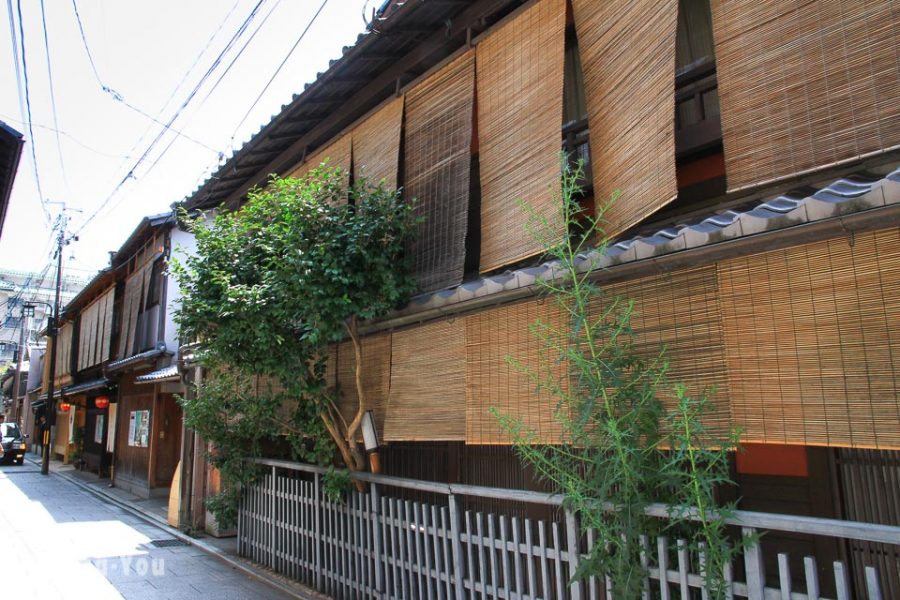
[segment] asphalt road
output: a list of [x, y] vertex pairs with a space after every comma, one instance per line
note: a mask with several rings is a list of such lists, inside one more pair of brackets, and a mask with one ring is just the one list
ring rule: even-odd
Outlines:
[[41, 476], [38, 467], [27, 462], [22, 466], [0, 465], [0, 597], [29, 599], [174, 599], [214, 599], [221, 600], [254, 598], [279, 599], [288, 597], [267, 585], [243, 574], [197, 548], [180, 543], [162, 529], [81, 489], [58, 475]]

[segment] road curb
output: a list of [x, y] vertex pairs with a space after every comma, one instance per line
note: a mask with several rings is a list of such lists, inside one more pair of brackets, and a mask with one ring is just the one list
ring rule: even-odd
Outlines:
[[[133, 515], [161, 529], [173, 537], [203, 551], [242, 573], [298, 600], [318, 600], [324, 597], [318, 594], [307, 595], [290, 586], [272, 578], [271, 574], [263, 570], [247, 564], [242, 561], [227, 554], [220, 549], [197, 538], [192, 537], [171, 526], [159, 516], [147, 513], [127, 502], [105, 493], [74, 477], [65, 473], [51, 471], [51, 474], [67, 481], [98, 498], [115, 505]], [[26, 456], [25, 461], [37, 466], [41, 466], [39, 462]]]

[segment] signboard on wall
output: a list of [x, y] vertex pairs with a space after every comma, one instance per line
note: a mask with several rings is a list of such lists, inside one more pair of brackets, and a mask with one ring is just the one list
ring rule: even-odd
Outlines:
[[145, 447], [149, 446], [150, 416], [150, 410], [138, 410], [136, 411], [131, 411], [129, 418], [128, 445], [134, 447]]
[[105, 420], [105, 415], [96, 415], [96, 420], [94, 432], [94, 443], [98, 444], [102, 444], [103, 440]]
[[109, 417], [110, 430], [107, 439], [106, 451], [111, 453], [114, 452], [115, 447], [116, 427], [117, 422], [116, 418], [117, 412], [117, 404], [110, 404], [108, 411]]

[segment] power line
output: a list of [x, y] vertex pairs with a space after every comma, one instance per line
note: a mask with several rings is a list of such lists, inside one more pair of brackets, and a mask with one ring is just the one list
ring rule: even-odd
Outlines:
[[271, 77], [245, 114], [234, 130], [231, 136], [232, 143], [239, 128], [241, 127], [279, 73], [317, 19], [319, 15], [327, 4], [329, 0], [323, 0], [323, 1], [296, 41]]
[[[171, 127], [167, 127], [165, 123], [125, 100], [124, 96], [104, 83], [101, 79], [87, 41], [84, 29], [77, 6], [76, 0], [72, 0], [75, 15], [81, 39], [93, 73], [101, 89], [115, 100], [128, 108], [153, 122], [170, 130], [177, 135], [182, 137], [213, 152], [218, 153], [218, 151], [198, 140], [187, 135], [181, 131]], [[184, 80], [183, 78], [167, 101], [162, 110], [164, 109]], [[186, 72], [185, 77], [186, 77], [194, 65]], [[213, 38], [221, 28], [221, 24], [220, 28], [213, 34]], [[231, 14], [231, 10], [226, 17]], [[146, 129], [142, 137], [146, 134]]]
[[[66, 137], [76, 144], [89, 151], [102, 156], [115, 158], [134, 159], [134, 156], [127, 155], [106, 153], [90, 146], [82, 142], [77, 138], [65, 131], [46, 125], [38, 123], [32, 123], [32, 126], [54, 132]], [[26, 122], [0, 113], [0, 119], [26, 125]]]
[[276, 0], [275, 4], [271, 7], [261, 22], [257, 26], [249, 37], [231, 60], [224, 70], [219, 76], [201, 101], [199, 106], [202, 107], [209, 98], [243, 53], [274, 12], [276, 8], [280, 5], [281, 0]]
[[[24, 115], [28, 129], [31, 143], [30, 147], [32, 159], [33, 172], [39, 198], [46, 222], [49, 223], [50, 218], [42, 188], [39, 175], [38, 165], [36, 157], [34, 133], [31, 125], [32, 117], [29, 88], [29, 82], [25, 49], [25, 42], [23, 20], [21, 6], [21, 0], [17, 0], [17, 7], [19, 35], [19, 41], [21, 45], [21, 62], [24, 81], [25, 103], [26, 110]], [[12, 26], [12, 16], [10, 0], [8, 2]], [[21, 88], [19, 92], [21, 95]]]
[[60, 167], [61, 172], [66, 189], [69, 190], [69, 185], [62, 152], [62, 147], [60, 137], [58, 131], [59, 128], [53, 78], [49, 45], [49, 39], [46, 18], [44, 0], [40, 0], [41, 18], [47, 67], [49, 87], [49, 92], [54, 126], [57, 131], [55, 136]]
[[[228, 42], [225, 47], [219, 54], [173, 115], [166, 124], [166, 127], [171, 126], [174, 122], [193, 99], [200, 88], [219, 65], [223, 57], [246, 30], [260, 8], [266, 0], [258, 0], [258, 1], [251, 12]], [[143, 162], [155, 146], [161, 139], [165, 133], [165, 129], [160, 132], [131, 169], [130, 174]], [[148, 174], [172, 145], [170, 144], [160, 154], [148, 170]]]
[[[112, 191], [79, 227], [75, 233], [82, 231], [109, 203], [129, 179], [134, 178], [134, 171], [146, 158], [167, 130], [171, 126], [187, 105], [193, 98], [198, 90], [218, 65], [226, 52], [231, 48], [236, 40], [245, 30], [254, 17], [265, 0], [259, 0], [251, 12], [246, 18], [207, 71], [173, 116], [163, 125], [164, 129], [160, 132]], [[204, 54], [237, 5], [237, 1], [195, 60], [171, 94], [164, 107], [169, 103], [195, 66]], [[143, 134], [132, 150], [133, 151], [143, 138]]]

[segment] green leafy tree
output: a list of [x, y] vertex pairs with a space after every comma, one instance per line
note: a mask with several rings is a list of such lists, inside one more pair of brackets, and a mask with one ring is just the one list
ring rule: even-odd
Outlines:
[[[651, 357], [636, 351], [631, 323], [634, 302], [607, 294], [596, 282], [595, 274], [582, 261], [595, 249], [601, 255], [609, 241], [603, 230], [603, 206], [595, 218], [585, 214], [579, 203], [582, 167], [573, 168], [564, 166], [561, 178], [561, 221], [569, 231], [562, 237], [555, 223], [532, 212], [529, 227], [558, 263], [558, 278], [539, 281], [543, 293], [553, 299], [566, 318], [562, 327], [539, 321], [531, 327], [545, 348], [541, 369], [531, 371], [510, 356], [510, 363], [528, 376], [539, 390], [547, 391], [558, 399], [554, 417], [562, 423], [562, 439], [555, 445], [538, 444], [537, 437], [517, 416], [495, 413], [515, 442], [518, 453], [563, 497], [567, 506], [578, 514], [582, 529], [593, 529], [598, 537], [588, 557], [581, 564], [575, 578], [590, 576], [609, 577], [615, 598], [640, 598], [644, 592], [646, 569], [642, 565], [643, 538], [670, 530], [689, 539], [695, 557], [700, 558], [706, 588], [714, 599], [724, 596], [723, 570], [736, 550], [726, 534], [725, 520], [734, 508], [716, 504], [716, 487], [728, 484], [728, 452], [736, 447], [737, 433], [712, 431], [703, 426], [710, 405], [708, 392], [693, 398], [682, 384], [670, 384], [664, 350]], [[654, 503], [666, 503], [673, 507], [665, 523], [647, 514]]]
[[[260, 455], [265, 442], [285, 433], [296, 458], [329, 465], [336, 447], [348, 469], [365, 470], [365, 461], [356, 441], [368, 398], [362, 384], [359, 332], [359, 321], [374, 318], [403, 303], [415, 288], [403, 253], [416, 227], [411, 205], [402, 201], [400, 192], [359, 179], [346, 191], [341, 170], [322, 166], [301, 179], [273, 178], [265, 188], [253, 190], [242, 209], [188, 221], [197, 243], [197, 252], [171, 267], [184, 295], [177, 317], [181, 339], [201, 342], [201, 359], [211, 376], [197, 387], [195, 397], [183, 402], [187, 423], [213, 446], [212, 458], [226, 481], [226, 493], [211, 505], [226, 518], [233, 516], [239, 485], [255, 475], [243, 458]], [[333, 390], [326, 388], [325, 375], [328, 346], [347, 337], [352, 341], [356, 354], [357, 411], [348, 423], [337, 409]]]

